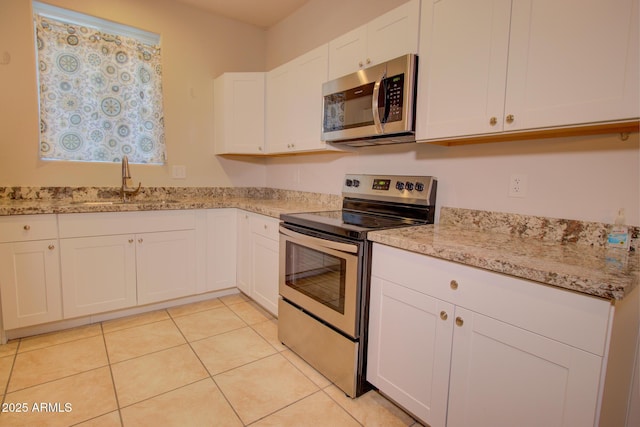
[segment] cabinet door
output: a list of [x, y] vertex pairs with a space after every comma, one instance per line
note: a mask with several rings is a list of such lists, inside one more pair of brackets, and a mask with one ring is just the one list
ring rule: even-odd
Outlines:
[[523, 426], [594, 426], [602, 358], [592, 354], [468, 310], [456, 307], [451, 369], [449, 407], [447, 425], [451, 427], [476, 425], [500, 427]]
[[250, 223], [251, 214], [245, 211], [239, 210], [237, 218], [237, 274], [236, 278], [237, 282], [237, 286], [244, 294], [251, 296], [252, 269], [251, 222]]
[[505, 130], [525, 129], [633, 118], [640, 116], [639, 83], [639, 69], [638, 0], [591, 1], [571, 0], [554, 1], [550, 0], [527, 0], [513, 2], [505, 115], [513, 115], [513, 121], [505, 123]]
[[136, 236], [137, 279], [138, 299], [138, 304], [144, 304], [172, 299], [196, 293], [195, 233], [192, 229], [184, 231], [178, 231], [140, 234]]
[[419, 28], [420, 24], [420, 0], [412, 0], [407, 3], [394, 9], [362, 26], [355, 29], [329, 42], [329, 80], [334, 79], [361, 69], [387, 61], [408, 53], [418, 53]]
[[367, 24], [367, 50], [365, 62], [369, 65], [375, 65], [395, 58], [408, 53], [418, 53], [418, 47], [420, 20], [420, 0], [411, 0], [403, 5], [394, 9], [387, 13], [373, 20]]
[[3, 329], [13, 329], [62, 319], [59, 259], [59, 252], [56, 239], [46, 241], [21, 242], [0, 244], [0, 288], [2, 303]]
[[361, 26], [329, 42], [329, 68], [328, 79], [332, 80], [337, 78], [357, 71], [370, 65], [366, 61], [367, 26]]
[[327, 80], [328, 66], [328, 46], [326, 44], [297, 58], [293, 63], [294, 83], [291, 88], [293, 92], [292, 101], [295, 106], [295, 114], [290, 122], [293, 135], [290, 151], [306, 151], [324, 149], [327, 144], [321, 140], [322, 107], [323, 109], [322, 85]]
[[427, 2], [423, 5], [422, 16], [423, 25], [421, 30], [417, 117], [417, 139], [425, 139], [496, 132], [502, 131], [509, 38], [511, 0], [443, 0]]
[[236, 279], [237, 223], [237, 214], [235, 209], [215, 209], [207, 211], [207, 255], [206, 259], [207, 269], [207, 291], [218, 290], [236, 286]]
[[64, 318], [68, 318], [136, 306], [136, 286], [135, 241], [133, 235], [107, 236], [64, 239], [60, 239], [62, 273]]
[[290, 148], [292, 141], [292, 134], [291, 127], [293, 124], [294, 118], [299, 116], [295, 113], [295, 106], [293, 100], [294, 87], [293, 68], [291, 63], [287, 63], [267, 73], [266, 86], [266, 151], [270, 153], [286, 152]]
[[454, 310], [453, 305], [374, 276], [371, 282], [371, 296], [368, 351], [367, 380], [423, 421], [434, 427], [445, 426]]
[[214, 120], [215, 154], [262, 154], [264, 147], [265, 115], [265, 73], [226, 73], [214, 80]]
[[266, 238], [260, 234], [253, 233], [252, 238], [252, 248], [251, 252], [252, 260], [252, 280], [253, 278], [251, 297], [266, 309], [277, 316], [278, 296], [279, 248], [279, 242]]

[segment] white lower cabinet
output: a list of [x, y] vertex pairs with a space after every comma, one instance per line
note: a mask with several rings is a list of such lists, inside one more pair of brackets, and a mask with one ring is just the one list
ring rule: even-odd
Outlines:
[[196, 230], [195, 211], [154, 211], [150, 212], [127, 212], [59, 215], [62, 281], [62, 290], [64, 305], [64, 318], [69, 318], [109, 311], [196, 294]]
[[196, 275], [195, 230], [182, 230], [169, 232], [149, 233], [136, 236], [136, 263], [138, 304], [145, 304], [167, 300], [195, 294], [196, 290]]
[[5, 217], [0, 220], [0, 290], [2, 305], [2, 325], [4, 329], [14, 329], [62, 319], [62, 310], [59, 257], [59, 250], [57, 236], [57, 223], [55, 215], [24, 215], [26, 216]]
[[136, 286], [136, 250], [135, 235], [102, 236], [60, 239], [64, 310], [64, 317], [69, 318], [131, 307], [137, 305]]
[[5, 329], [13, 329], [58, 320], [62, 317], [59, 258], [59, 252], [56, 239], [42, 241], [18, 242], [0, 244], [0, 285], [2, 304], [3, 325]]
[[238, 267], [237, 284], [238, 288], [274, 315], [277, 315], [278, 295], [279, 249], [279, 219], [239, 210], [238, 223]]
[[447, 427], [476, 425], [481, 426], [593, 426], [595, 421], [602, 357], [460, 307], [456, 307], [453, 339]]
[[252, 279], [252, 265], [251, 246], [252, 242], [251, 235], [251, 215], [248, 211], [237, 210], [237, 267], [236, 284], [240, 291], [247, 295], [251, 295]]
[[206, 291], [212, 291], [235, 287], [237, 280], [237, 214], [237, 210], [233, 208], [222, 208], [206, 210], [207, 222], [206, 267], [207, 278], [206, 283]]
[[594, 426], [596, 420], [601, 374], [611, 306], [608, 301], [544, 286], [523, 280], [376, 244], [373, 253], [367, 379], [384, 393], [430, 426], [567, 426]]

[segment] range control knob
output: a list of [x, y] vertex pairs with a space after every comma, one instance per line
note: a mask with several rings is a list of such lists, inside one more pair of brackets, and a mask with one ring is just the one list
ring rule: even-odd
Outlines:
[[414, 188], [414, 184], [411, 182], [407, 182], [406, 181], [405, 186], [408, 191], [412, 191]]
[[345, 183], [346, 186], [348, 187], [352, 187], [353, 185], [353, 180], [349, 179], [347, 179]]
[[396, 184], [396, 189], [401, 191], [404, 190], [405, 186], [406, 185], [402, 182], [398, 181]]
[[424, 184], [420, 182], [416, 182], [415, 187], [416, 191], [422, 192], [423, 190], [424, 192]]
[[353, 182], [353, 187], [357, 187], [355, 188], [359, 187], [360, 183], [361, 182], [357, 179], [354, 179]]

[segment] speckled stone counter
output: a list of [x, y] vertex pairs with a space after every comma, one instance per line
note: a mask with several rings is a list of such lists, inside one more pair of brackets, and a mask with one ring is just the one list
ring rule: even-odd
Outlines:
[[[402, 249], [492, 271], [535, 281], [558, 287], [608, 299], [622, 299], [639, 283], [640, 271], [640, 254], [638, 250], [628, 251], [606, 247], [607, 224], [602, 224], [460, 209], [442, 208], [439, 224], [381, 231], [369, 233], [369, 240]], [[637, 247], [639, 229], [632, 226], [632, 246]]]
[[79, 188], [59, 187], [0, 187], [0, 216], [34, 214], [63, 213], [121, 212], [156, 210], [208, 209], [217, 208], [237, 208], [277, 218], [283, 213], [340, 209], [341, 205], [341, 196], [261, 188], [146, 188], [125, 204], [120, 201], [118, 188], [105, 188], [83, 187]]

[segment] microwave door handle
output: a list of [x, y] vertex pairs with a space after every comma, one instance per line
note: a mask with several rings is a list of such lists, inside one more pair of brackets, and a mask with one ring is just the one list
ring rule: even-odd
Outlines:
[[384, 131], [382, 122], [380, 118], [379, 109], [379, 102], [378, 104], [380, 90], [384, 79], [386, 78], [386, 70], [376, 82], [374, 86], [372, 98], [372, 109], [375, 128], [378, 134], [382, 134]]

